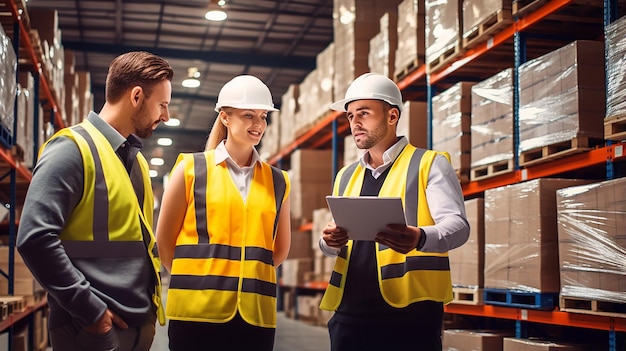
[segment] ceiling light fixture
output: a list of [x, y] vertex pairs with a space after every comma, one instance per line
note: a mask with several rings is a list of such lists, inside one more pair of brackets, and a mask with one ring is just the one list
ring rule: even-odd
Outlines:
[[150, 159], [150, 164], [154, 166], [161, 166], [165, 163], [163, 159], [158, 157], [153, 157], [155, 158]]
[[170, 138], [164, 137], [162, 138], [158, 138], [157, 140], [157, 144], [161, 146], [170, 146], [173, 144], [173, 140]]
[[186, 79], [182, 81], [182, 86], [188, 88], [198, 88], [200, 85], [200, 80], [198, 79], [201, 75], [197, 67], [191, 67], [189, 68], [188, 69], [188, 75]]
[[165, 125], [171, 127], [176, 127], [180, 126], [181, 122], [180, 119], [172, 117], [166, 122], [164, 122]]
[[205, 15], [205, 18], [210, 21], [217, 21], [217, 22], [226, 20], [228, 16], [226, 12], [222, 8], [225, 4], [225, 0], [211, 0], [210, 5], [209, 3], [209, 8]]

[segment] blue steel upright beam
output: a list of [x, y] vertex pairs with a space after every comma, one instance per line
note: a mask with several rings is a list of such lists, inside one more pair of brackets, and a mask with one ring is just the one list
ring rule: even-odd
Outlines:
[[519, 169], [520, 147], [519, 149], [520, 141], [520, 131], [521, 127], [520, 116], [520, 95], [519, 72], [520, 67], [527, 59], [525, 34], [517, 31], [514, 34], [514, 66], [513, 89], [513, 135], [514, 167], [515, 169]]
[[332, 121], [331, 125], [332, 131], [332, 179], [334, 180], [336, 175], [338, 171], [338, 125], [337, 120], [335, 117]]
[[[607, 33], [608, 27], [611, 23], [617, 19], [618, 9], [617, 4], [617, 0], [604, 0], [604, 17], [603, 21], [604, 25], [604, 37], [607, 38]], [[609, 59], [609, 52], [610, 48], [606, 44], [605, 47], [605, 90], [607, 98], [605, 101], [605, 110], [608, 111], [608, 93], [609, 69], [608, 65]], [[611, 160], [607, 158], [606, 163], [606, 176], [607, 180], [614, 179], [616, 175], [615, 172], [615, 166]], [[613, 144], [611, 140], [607, 141], [607, 145]]]
[[[603, 21], [604, 25], [604, 37], [607, 38], [607, 29], [610, 24], [617, 19], [618, 11], [617, 0], [604, 0], [604, 17]], [[608, 333], [609, 342], [609, 351], [617, 351], [617, 337], [616, 332], [612, 326]], [[608, 97], [608, 81], [609, 77], [608, 62], [609, 62], [608, 58], [609, 50], [608, 45], [605, 45], [605, 91]], [[615, 177], [614, 165], [611, 159], [607, 159], [606, 164], [606, 178], [610, 180]], [[611, 145], [612, 141], [608, 141], [607, 144]], [[604, 102], [608, 104], [608, 99]]]
[[427, 142], [427, 148], [432, 150], [432, 123], [433, 119], [432, 102], [433, 97], [436, 92], [436, 88], [431, 85], [430, 75], [428, 73], [426, 76], [426, 82], [427, 104], [427, 123], [426, 128], [427, 136], [426, 134]]

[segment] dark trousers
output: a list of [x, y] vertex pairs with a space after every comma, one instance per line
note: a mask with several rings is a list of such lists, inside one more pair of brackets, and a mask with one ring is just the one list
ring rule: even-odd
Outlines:
[[396, 323], [392, 320], [374, 320], [370, 323], [365, 322], [350, 323], [336, 315], [332, 317], [328, 323], [331, 345], [331, 351], [376, 351], [399, 350], [406, 351], [410, 350], [417, 351], [442, 351], [443, 312], [441, 313], [433, 313], [432, 315], [416, 316], [415, 322]]
[[150, 316], [152, 317], [141, 326], [122, 329], [115, 326], [108, 332], [104, 334], [95, 334], [87, 333], [79, 323], [77, 319], [73, 319], [70, 323], [50, 330], [50, 339], [53, 350], [70, 351], [108, 351], [112, 350], [119, 351], [149, 351], [155, 335], [155, 322], [156, 316]]
[[244, 321], [238, 313], [231, 321], [224, 323], [193, 322], [170, 320], [168, 329], [169, 343], [170, 351], [233, 350], [231, 351], [245, 350], [272, 351], [273, 349], [275, 334], [275, 328], [264, 328], [251, 325]]

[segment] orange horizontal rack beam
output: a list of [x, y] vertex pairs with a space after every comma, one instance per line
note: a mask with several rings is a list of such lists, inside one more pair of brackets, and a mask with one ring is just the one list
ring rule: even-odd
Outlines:
[[593, 149], [582, 153], [576, 154], [547, 162], [527, 167], [508, 174], [469, 183], [462, 185], [464, 195], [467, 196], [479, 193], [491, 188], [512, 184], [528, 180], [551, 176], [595, 165], [603, 164], [609, 161], [613, 161], [625, 158], [624, 151], [625, 144], [624, 142]]
[[[315, 125], [305, 133], [294, 140], [294, 141], [284, 148], [277, 154], [268, 160], [268, 163], [274, 165], [281, 159], [295, 150], [299, 146], [305, 142], [312, 139], [315, 135], [325, 127], [331, 124], [333, 120], [337, 119], [342, 113], [333, 111], [327, 115], [324, 119]], [[329, 138], [332, 136], [324, 136]]]
[[29, 181], [32, 179], [32, 173], [27, 169], [23, 166], [17, 162], [15, 160], [9, 152], [9, 151], [3, 148], [0, 148], [0, 159], [4, 160], [8, 165], [14, 169], [25, 179]]
[[28, 306], [22, 311], [9, 314], [6, 319], [0, 321], [0, 333], [5, 331], [14, 325], [19, 321], [36, 311], [42, 308], [47, 305], [47, 297], [44, 297], [39, 301], [32, 306]]
[[434, 84], [470, 62], [484, 54], [493, 48], [512, 38], [516, 32], [520, 32], [559, 10], [570, 4], [574, 0], [553, 0], [526, 16], [521, 18], [502, 31], [494, 35], [492, 39], [479, 45], [475, 48], [469, 50], [459, 59], [442, 70], [430, 74], [430, 83]]
[[30, 37], [29, 32], [21, 19], [21, 15], [15, 2], [11, 0], [5, 0], [5, 2], [10, 9], [13, 17], [19, 23], [21, 35], [19, 39], [25, 43], [24, 47], [28, 53], [39, 76], [40, 85], [48, 99], [48, 103], [54, 112], [55, 118], [55, 123], [58, 128], [62, 128], [65, 126], [60, 114], [57, 113], [58, 109], [54, 97], [42, 70], [41, 65], [34, 50]]
[[302, 224], [302, 225], [298, 227], [298, 231], [302, 231], [301, 232], [305, 231], [309, 231], [313, 229], [313, 223], [311, 222], [307, 222], [309, 223]]
[[614, 317], [598, 315], [578, 313], [563, 312], [558, 310], [550, 311], [535, 310], [491, 305], [472, 305], [452, 303], [444, 306], [444, 311], [448, 313], [505, 319], [538, 323], [603, 330], [612, 330], [620, 332], [626, 331], [626, 319]]
[[426, 67], [425, 65], [421, 65], [414, 71], [410, 73], [405, 77], [401, 80], [396, 83], [401, 91], [407, 90], [406, 89], [415, 82], [425, 77], [426, 75]]

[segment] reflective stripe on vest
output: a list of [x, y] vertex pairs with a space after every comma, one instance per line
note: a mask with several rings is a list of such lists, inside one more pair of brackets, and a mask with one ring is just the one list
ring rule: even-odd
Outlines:
[[67, 253], [70, 258], [124, 258], [149, 256], [155, 276], [154, 294], [152, 300], [157, 309], [157, 314], [160, 324], [165, 325], [165, 317], [161, 302], [160, 261], [156, 252], [156, 243], [152, 230], [153, 209], [154, 203], [150, 179], [148, 174], [149, 166], [141, 153], [137, 153], [137, 163], [141, 172], [142, 189], [135, 191], [130, 177], [120, 177], [119, 174], [128, 174], [117, 154], [103, 134], [86, 119], [79, 124], [59, 131], [41, 148], [41, 153], [50, 141], [60, 136], [67, 137], [75, 142], [82, 156], [84, 185], [82, 198], [74, 209], [59, 236]]
[[92, 224], [93, 242], [89, 241], [63, 241], [63, 245], [68, 256], [75, 258], [99, 258], [122, 257], [143, 257], [147, 254], [143, 241], [109, 241], [109, 199], [107, 186], [103, 172], [102, 163], [99, 153], [93, 140], [87, 131], [80, 125], [74, 126], [74, 131], [85, 139], [88, 145], [95, 165], [95, 170], [94, 198], [93, 211], [94, 215]]
[[[388, 247], [377, 243], [377, 265], [379, 272], [378, 276], [383, 298], [393, 307], [404, 307], [413, 302], [426, 299], [447, 302], [451, 300], [451, 287], [448, 254], [432, 253], [425, 253], [414, 250], [405, 255], [396, 252]], [[425, 188], [430, 167], [436, 155], [434, 151], [419, 149], [408, 144], [393, 164], [378, 196], [402, 196], [408, 226], [431, 225], [435, 223], [431, 217], [427, 206], [418, 207], [419, 200], [425, 201]], [[320, 307], [326, 310], [336, 310], [341, 300], [353, 242], [349, 241], [339, 254]], [[358, 162], [345, 167], [339, 173], [337, 182], [333, 191], [334, 195], [358, 196], [365, 172]], [[400, 185], [406, 183], [406, 188]]]
[[[275, 327], [276, 281], [272, 249], [278, 225], [279, 214], [289, 189], [286, 173], [265, 163], [256, 164], [247, 203], [243, 203], [241, 196], [235, 187], [225, 164], [215, 165], [213, 151], [205, 153], [187, 154], [180, 156], [176, 166], [184, 159], [186, 186], [189, 192], [189, 201], [184, 227], [178, 235], [174, 256], [168, 298], [167, 314], [169, 318], [177, 320], [216, 322], [224, 322], [231, 319], [238, 310], [248, 324], [266, 327]], [[265, 189], [271, 185], [274, 189], [269, 195]], [[270, 203], [273, 209], [268, 212]]]

